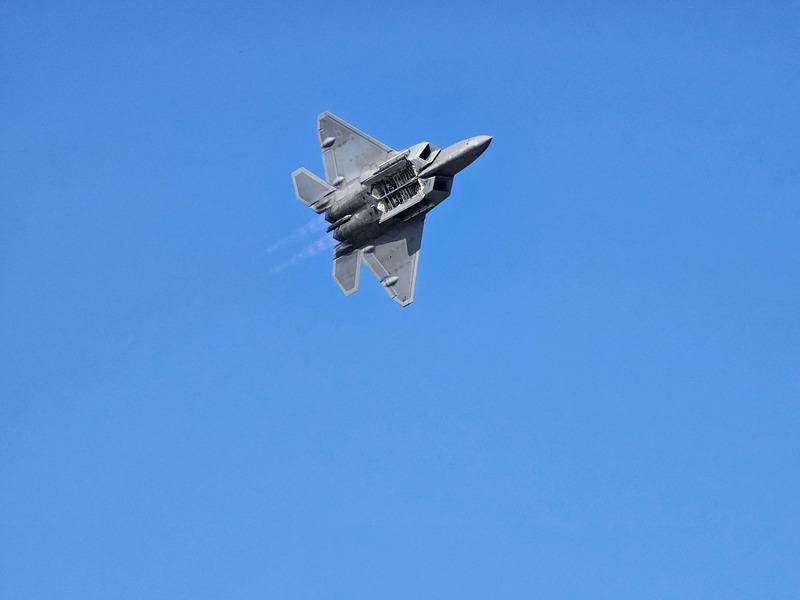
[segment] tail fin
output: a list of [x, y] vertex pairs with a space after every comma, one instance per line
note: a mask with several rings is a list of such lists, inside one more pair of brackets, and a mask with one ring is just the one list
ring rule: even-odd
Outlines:
[[335, 258], [333, 264], [333, 277], [346, 296], [358, 291], [359, 283], [359, 277], [361, 261], [361, 253], [358, 249], [347, 254]]
[[293, 180], [297, 198], [318, 213], [323, 212], [329, 204], [327, 195], [335, 191], [336, 189], [306, 169], [300, 168], [292, 173]]

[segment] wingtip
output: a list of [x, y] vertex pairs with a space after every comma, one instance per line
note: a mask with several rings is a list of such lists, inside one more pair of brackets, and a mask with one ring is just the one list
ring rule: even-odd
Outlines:
[[398, 296], [397, 295], [394, 299], [400, 306], [405, 307], [413, 303], [413, 297], [409, 298], [402, 298], [402, 299]]
[[318, 121], [320, 121], [326, 118], [330, 118], [338, 120], [340, 119], [335, 115], [332, 113], [328, 111], [324, 111], [318, 115]]

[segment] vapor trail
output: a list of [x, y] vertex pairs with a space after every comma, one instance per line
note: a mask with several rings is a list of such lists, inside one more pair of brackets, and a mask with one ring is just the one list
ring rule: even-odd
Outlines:
[[334, 247], [337, 242], [331, 237], [327, 235], [314, 241], [301, 251], [294, 255], [290, 260], [290, 264], [296, 264], [296, 263], [309, 258], [324, 251]]
[[321, 223], [325, 223], [322, 218], [317, 218], [297, 230], [279, 242], [270, 247], [266, 253], [270, 253], [277, 249], [288, 245], [295, 241], [297, 241], [313, 232], [318, 232], [314, 239], [307, 243], [304, 248], [277, 264], [272, 270], [273, 273], [283, 270], [310, 258], [335, 246], [337, 242], [332, 237], [321, 228]]
[[283, 238], [275, 242], [264, 251], [266, 254], [270, 254], [296, 240], [304, 238], [311, 234], [319, 231], [325, 222], [323, 214], [318, 215]]

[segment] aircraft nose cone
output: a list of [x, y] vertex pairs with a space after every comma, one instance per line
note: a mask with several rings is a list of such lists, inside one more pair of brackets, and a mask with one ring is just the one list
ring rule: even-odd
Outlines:
[[493, 138], [490, 136], [484, 135], [480, 135], [482, 136], [477, 136], [473, 138], [477, 146], [484, 150], [489, 146]]
[[488, 147], [492, 140], [492, 136], [481, 135], [483, 136], [475, 136], [469, 140], [470, 144], [474, 147], [474, 152], [476, 153], [476, 157], [481, 155]]
[[484, 135], [466, 139], [442, 150], [433, 163], [423, 170], [419, 176], [428, 177], [438, 175], [453, 176], [470, 164], [475, 160], [484, 152], [491, 142], [492, 138]]
[[463, 144], [462, 150], [464, 163], [462, 168], [477, 159], [489, 146], [492, 140], [491, 136], [482, 135], [470, 138], [460, 143]]

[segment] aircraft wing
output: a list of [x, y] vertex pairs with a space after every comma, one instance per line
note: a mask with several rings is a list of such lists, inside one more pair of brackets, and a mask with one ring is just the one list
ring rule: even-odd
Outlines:
[[374, 242], [374, 250], [367, 246], [361, 250], [362, 260], [376, 277], [383, 285], [389, 295], [397, 302], [403, 306], [410, 304], [413, 300], [418, 260], [424, 221], [424, 215], [414, 218], [393, 229], [388, 233], [377, 238]]
[[359, 176], [363, 167], [369, 164], [376, 164], [384, 161], [396, 152], [328, 112], [325, 112], [318, 117], [318, 135], [321, 146], [326, 177], [328, 183], [332, 183], [340, 176], [349, 181]]

